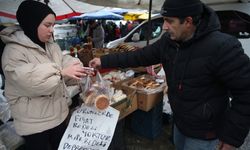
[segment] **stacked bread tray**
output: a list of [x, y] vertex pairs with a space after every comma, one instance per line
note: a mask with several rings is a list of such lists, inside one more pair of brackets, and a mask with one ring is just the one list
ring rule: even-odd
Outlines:
[[148, 112], [147, 111], [151, 110], [156, 104], [163, 100], [163, 91], [166, 86], [166, 84], [164, 83], [158, 83], [155, 81], [155, 77], [148, 75], [144, 75], [137, 77], [123, 82], [121, 86], [123, 90], [128, 91], [135, 91], [136, 93], [137, 101], [138, 105], [138, 109]]

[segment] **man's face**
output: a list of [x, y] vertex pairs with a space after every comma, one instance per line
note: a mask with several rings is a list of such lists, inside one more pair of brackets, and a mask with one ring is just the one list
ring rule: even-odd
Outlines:
[[174, 17], [163, 17], [164, 21], [163, 28], [167, 32], [169, 33], [171, 39], [177, 41], [184, 41], [186, 37], [187, 31], [187, 27], [185, 23], [185, 20], [182, 24], [179, 19], [180, 18]]
[[48, 42], [49, 40], [52, 36], [54, 30], [53, 29], [55, 22], [55, 16], [53, 14], [49, 14], [48, 16], [44, 18], [44, 19], [40, 24], [38, 27], [38, 37], [41, 42]]

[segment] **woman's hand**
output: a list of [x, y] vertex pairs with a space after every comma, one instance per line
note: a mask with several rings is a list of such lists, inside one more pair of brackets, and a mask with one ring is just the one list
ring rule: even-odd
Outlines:
[[88, 69], [84, 69], [86, 68], [82, 67], [80, 62], [74, 62], [74, 63], [67, 67], [62, 70], [61, 69], [61, 74], [64, 78], [66, 76], [72, 78], [79, 80], [79, 79], [88, 75], [93, 75], [94, 73], [95, 72]]

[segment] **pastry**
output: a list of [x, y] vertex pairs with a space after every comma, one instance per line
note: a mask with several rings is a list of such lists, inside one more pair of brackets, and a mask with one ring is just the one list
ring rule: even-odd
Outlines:
[[109, 105], [109, 98], [105, 95], [102, 94], [102, 95], [97, 96], [95, 99], [95, 107], [100, 110], [102, 110], [106, 109]]

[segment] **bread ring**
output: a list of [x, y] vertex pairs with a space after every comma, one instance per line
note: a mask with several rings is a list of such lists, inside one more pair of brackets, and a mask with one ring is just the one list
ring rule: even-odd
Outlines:
[[109, 99], [107, 96], [102, 94], [102, 95], [97, 96], [95, 99], [95, 107], [100, 110], [102, 110], [106, 109], [109, 105], [110, 104]]

